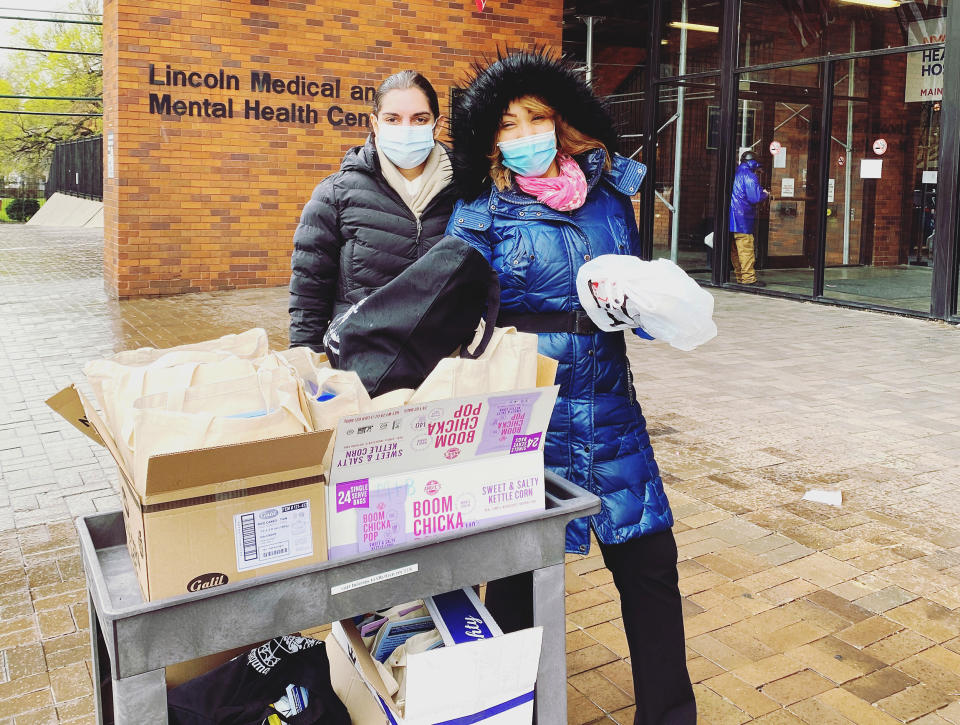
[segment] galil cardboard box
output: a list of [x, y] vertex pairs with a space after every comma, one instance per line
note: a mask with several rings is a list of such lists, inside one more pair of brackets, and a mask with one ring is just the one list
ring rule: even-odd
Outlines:
[[[399, 694], [391, 696], [352, 620], [344, 620], [333, 625], [333, 634], [380, 705], [387, 722], [393, 725], [433, 725], [437, 723], [480, 723], [484, 725], [531, 725], [533, 713], [534, 691], [538, 669], [543, 630], [539, 626], [504, 635], [471, 588], [466, 588], [423, 600], [443, 638], [444, 647], [406, 656], [404, 705], [398, 704]], [[370, 725], [380, 725], [381, 720], [369, 719]]]
[[325, 480], [323, 458], [331, 436], [331, 431], [311, 432], [265, 440], [154, 456], [149, 461], [145, 481], [138, 488], [101, 416], [73, 385], [47, 400], [48, 405], [95, 442], [106, 447], [118, 465], [128, 547], [145, 601], [150, 601], [206, 589], [268, 573], [324, 561], [328, 558], [325, 528]]
[[413, 404], [343, 417], [338, 425], [327, 495], [327, 531], [330, 560], [384, 549], [404, 543], [472, 528], [493, 521], [545, 508], [543, 447], [558, 388], [549, 386]]

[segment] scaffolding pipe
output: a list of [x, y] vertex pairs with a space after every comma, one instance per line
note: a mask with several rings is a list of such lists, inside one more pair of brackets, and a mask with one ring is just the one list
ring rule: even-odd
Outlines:
[[586, 81], [588, 85], [592, 87], [593, 44], [593, 16], [586, 16], [585, 21], [587, 26], [586, 49]]
[[[675, 146], [674, 157], [672, 206], [670, 258], [673, 263], [678, 263], [679, 241], [680, 180], [682, 168], [682, 153], [684, 114], [685, 88], [682, 82], [678, 84], [677, 103], [677, 109], [675, 127]], [[681, 77], [686, 74], [687, 35], [688, 11], [687, 0], [682, 0], [681, 13], [681, 32], [679, 56], [678, 73]]]
[[[850, 239], [852, 202], [851, 198], [852, 188], [852, 168], [853, 122], [853, 103], [852, 99], [855, 91], [855, 60], [850, 58], [848, 69], [847, 116], [846, 133], [844, 195], [843, 248], [843, 265], [849, 264], [850, 254]], [[855, 51], [855, 44], [856, 38], [855, 23], [851, 23], [850, 36], [850, 49], [851, 53]]]
[[[742, 108], [742, 123], [740, 145], [740, 149], [737, 156], [737, 164], [739, 165], [741, 152], [747, 145], [748, 102], [745, 98], [741, 100]], [[744, 66], [749, 67], [751, 55], [750, 34], [746, 34]], [[741, 78], [741, 83], [745, 81], [749, 83], [745, 73]], [[742, 87], [738, 90], [743, 90]]]
[[585, 74], [585, 79], [588, 85], [592, 86], [593, 58], [593, 35], [594, 27], [597, 23], [602, 22], [603, 18], [596, 16], [588, 15], [586, 16], [577, 16], [579, 20], [583, 21], [586, 26], [586, 51]]

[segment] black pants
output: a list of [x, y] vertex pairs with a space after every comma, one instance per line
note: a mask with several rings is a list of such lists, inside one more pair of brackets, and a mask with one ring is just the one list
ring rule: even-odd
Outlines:
[[[636, 707], [635, 725], [694, 725], [696, 721], [696, 704], [685, 661], [685, 644], [677, 568], [677, 548], [671, 529], [658, 533], [633, 539], [621, 544], [600, 546], [604, 562], [612, 574], [621, 597], [622, 613], [632, 664]], [[505, 633], [532, 626], [532, 572], [487, 583], [486, 606]]]

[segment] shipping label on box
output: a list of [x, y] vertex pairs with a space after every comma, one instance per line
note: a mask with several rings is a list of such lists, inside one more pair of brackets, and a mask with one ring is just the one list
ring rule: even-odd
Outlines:
[[258, 568], [265, 565], [289, 561], [299, 558], [313, 556], [313, 543], [310, 519], [310, 501], [308, 499], [234, 515], [234, 538], [237, 555], [237, 571], [245, 571]]
[[328, 542], [330, 559], [381, 549], [418, 539], [474, 527], [481, 522], [544, 508], [543, 444], [558, 388], [549, 387], [416, 404], [343, 418], [338, 426], [327, 497]]

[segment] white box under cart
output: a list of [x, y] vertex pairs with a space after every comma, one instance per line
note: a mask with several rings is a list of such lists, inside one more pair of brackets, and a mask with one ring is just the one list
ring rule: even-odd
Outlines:
[[465, 722], [486, 725], [528, 725], [532, 722], [534, 694], [543, 630], [539, 626], [504, 635], [471, 587], [424, 598], [424, 603], [442, 636], [443, 646], [423, 652], [406, 655], [405, 702], [401, 708], [382, 680], [373, 660], [352, 620], [334, 623], [333, 633], [383, 708], [386, 720], [393, 725], [432, 725], [436, 723]]

